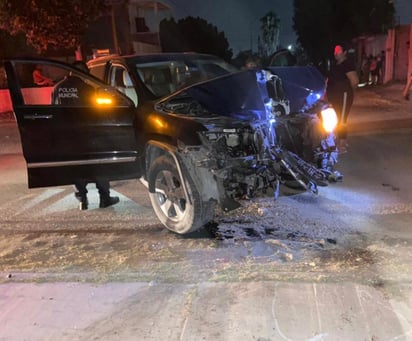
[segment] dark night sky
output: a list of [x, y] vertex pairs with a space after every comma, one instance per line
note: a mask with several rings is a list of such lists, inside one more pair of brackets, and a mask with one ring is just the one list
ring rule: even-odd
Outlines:
[[280, 19], [280, 44], [285, 47], [296, 42], [296, 37], [292, 27], [293, 5], [293, 0], [164, 0], [163, 2], [169, 4], [172, 8], [172, 14], [177, 20], [186, 16], [200, 17], [215, 25], [219, 31], [223, 31], [235, 55], [241, 50], [248, 50], [252, 47], [255, 52], [257, 49], [257, 37], [260, 32], [260, 24], [259, 19], [270, 11], [274, 11]]
[[[188, 16], [201, 17], [217, 27], [219, 31], [223, 31], [235, 55], [241, 50], [246, 50], [250, 49], [257, 50], [257, 37], [260, 32], [260, 26], [259, 19], [272, 10], [279, 16], [281, 22], [280, 35], [280, 44], [284, 47], [296, 43], [296, 36], [292, 27], [293, 23], [292, 19], [293, 15], [293, 0], [160, 0], [171, 6], [173, 16], [178, 19]], [[412, 0], [394, 0], [397, 21], [401, 24], [408, 24], [412, 23]]]
[[397, 14], [396, 13], [397, 21], [402, 25], [407, 24], [411, 24], [412, 22], [412, 0], [395, 0], [395, 2], [394, 2]]

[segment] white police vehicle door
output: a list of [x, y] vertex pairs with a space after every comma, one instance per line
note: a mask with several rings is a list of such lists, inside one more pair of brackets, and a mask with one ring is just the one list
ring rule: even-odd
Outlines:
[[[72, 184], [77, 179], [83, 179], [91, 182], [100, 178], [116, 180], [136, 178], [141, 176], [138, 148], [136, 142], [134, 125], [135, 107], [131, 100], [119, 92], [89, 74], [81, 72], [68, 64], [44, 59], [13, 59], [4, 62], [10, 94], [19, 129], [23, 152], [27, 164], [29, 188]], [[54, 86], [38, 87], [33, 84], [32, 73], [36, 65], [41, 65], [44, 75], [53, 80]], [[79, 83], [70, 83], [66, 86], [60, 84], [72, 76], [76, 76], [87, 84], [89, 92], [82, 95]]]

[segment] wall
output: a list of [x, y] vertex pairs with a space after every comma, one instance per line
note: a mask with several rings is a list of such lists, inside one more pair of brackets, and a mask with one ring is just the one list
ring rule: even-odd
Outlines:
[[410, 25], [402, 25], [396, 28], [395, 48], [394, 63], [394, 69], [393, 80], [406, 81], [407, 75], [408, 75], [409, 53]]
[[0, 90], [0, 113], [4, 113], [13, 111], [11, 99], [9, 94], [9, 90], [5, 89], [1, 89], [3, 90]]
[[412, 70], [412, 49], [410, 46], [410, 42], [412, 42], [412, 24], [407, 24], [405, 25], [400, 25], [393, 29], [389, 30], [388, 34], [376, 36], [366, 36], [355, 39], [357, 54], [357, 58], [358, 62], [362, 60], [362, 53], [365, 52], [367, 56], [371, 55], [374, 56], [384, 49], [385, 53], [385, 68], [384, 83], [391, 81], [406, 81], [408, 74], [411, 74]]
[[410, 24], [409, 27], [409, 38], [408, 43], [409, 41], [408, 48], [408, 75], [412, 75], [412, 40], [412, 24]]

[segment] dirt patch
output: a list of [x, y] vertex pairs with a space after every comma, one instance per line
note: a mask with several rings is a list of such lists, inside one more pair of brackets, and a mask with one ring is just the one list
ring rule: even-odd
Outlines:
[[[1, 270], [4, 274], [3, 281], [28, 280], [26, 274], [32, 273], [40, 281], [56, 280], [56, 276], [72, 280], [103, 281], [113, 280], [126, 281], [133, 280], [144, 281], [193, 283], [201, 281], [300, 280], [321, 281], [343, 279], [370, 281], [376, 274], [376, 263], [379, 258], [375, 252], [360, 252], [368, 247], [367, 239], [338, 219], [332, 219], [338, 209], [333, 206], [317, 208], [323, 202], [307, 193], [296, 196], [284, 197], [275, 202], [271, 199], [261, 199], [244, 202], [241, 208], [228, 214], [218, 214], [216, 221], [205, 228], [190, 235], [181, 236], [167, 231], [158, 223], [143, 227], [137, 225], [131, 216], [120, 222], [107, 223], [79, 220], [73, 221], [75, 228], [65, 227], [59, 221], [42, 221], [42, 229], [30, 230], [30, 223], [20, 223], [21, 229], [16, 230], [3, 224], [0, 241], [0, 256]], [[366, 274], [363, 278], [357, 277], [360, 271]]]

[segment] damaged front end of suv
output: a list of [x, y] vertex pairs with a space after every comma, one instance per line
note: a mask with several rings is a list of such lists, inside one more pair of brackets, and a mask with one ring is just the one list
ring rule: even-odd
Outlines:
[[[166, 227], [178, 233], [194, 231], [213, 219], [213, 213], [216, 203], [227, 212], [240, 206], [239, 200], [264, 195], [278, 197], [281, 183], [315, 193], [329, 181], [339, 180], [342, 176], [334, 169], [337, 159], [334, 130], [337, 123], [336, 112], [321, 100], [325, 84], [321, 75], [311, 68], [299, 67], [291, 77], [281, 69], [249, 70], [224, 76], [186, 88], [159, 102], [155, 107], [158, 112], [189, 117], [201, 125], [202, 129], [192, 132], [198, 135], [199, 144], [189, 146], [180, 140], [173, 156], [177, 167], [164, 163], [168, 173], [159, 176], [161, 166], [153, 167], [149, 173], [149, 190], [155, 212]], [[181, 195], [175, 195], [180, 189]]]

